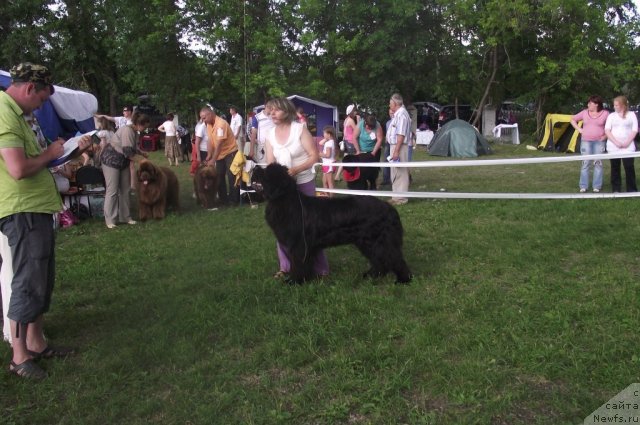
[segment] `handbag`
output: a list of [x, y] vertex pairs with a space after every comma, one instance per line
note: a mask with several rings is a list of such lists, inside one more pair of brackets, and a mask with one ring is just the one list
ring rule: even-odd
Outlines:
[[129, 165], [129, 160], [121, 153], [116, 150], [113, 145], [109, 143], [103, 149], [100, 158], [100, 162], [105, 165], [119, 170], [125, 170]]
[[59, 222], [61, 227], [63, 228], [67, 228], [79, 223], [79, 220], [73, 213], [70, 209], [65, 209], [65, 210], [59, 213]]

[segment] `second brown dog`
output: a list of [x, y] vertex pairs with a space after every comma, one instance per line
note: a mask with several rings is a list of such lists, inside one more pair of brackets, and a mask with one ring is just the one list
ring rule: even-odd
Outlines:
[[218, 179], [215, 167], [211, 166], [200, 166], [196, 171], [194, 178], [194, 191], [196, 195], [196, 199], [198, 203], [207, 209], [213, 208], [216, 204], [218, 187]]

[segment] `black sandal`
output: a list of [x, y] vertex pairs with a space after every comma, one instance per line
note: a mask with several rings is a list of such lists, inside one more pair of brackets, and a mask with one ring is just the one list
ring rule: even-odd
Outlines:
[[44, 350], [38, 353], [33, 351], [28, 350], [28, 353], [32, 356], [34, 360], [44, 359], [59, 358], [63, 358], [75, 354], [75, 350], [72, 348], [59, 347], [47, 346]]
[[282, 279], [286, 279], [288, 275], [288, 273], [284, 271], [281, 270], [277, 272], [273, 275], [274, 278], [278, 280]]
[[16, 365], [12, 360], [10, 363], [9, 372], [21, 378], [29, 379], [33, 380], [40, 381], [44, 379], [48, 376], [47, 372], [41, 368], [31, 359], [29, 359], [20, 364]]

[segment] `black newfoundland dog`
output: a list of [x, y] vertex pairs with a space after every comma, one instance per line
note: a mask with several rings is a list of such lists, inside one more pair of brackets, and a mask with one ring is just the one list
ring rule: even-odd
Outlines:
[[379, 174], [379, 168], [375, 167], [359, 167], [354, 165], [358, 163], [374, 163], [379, 161], [375, 156], [370, 153], [362, 153], [356, 154], [345, 155], [342, 161], [343, 165], [343, 178], [347, 185], [348, 189], [355, 190], [376, 190], [377, 188], [376, 181]]
[[278, 164], [271, 164], [256, 176], [254, 186], [257, 191], [262, 191], [267, 202], [265, 218], [280, 243], [288, 249], [291, 263], [290, 280], [297, 283], [314, 278], [313, 263], [319, 251], [325, 248], [353, 243], [370, 262], [370, 269], [363, 275], [367, 277], [381, 277], [392, 271], [396, 276], [396, 283], [408, 283], [412, 277], [402, 253], [403, 230], [399, 215], [392, 206], [372, 196], [356, 196], [333, 198], [308, 197], [297, 190], [295, 179], [288, 175], [288, 168]]

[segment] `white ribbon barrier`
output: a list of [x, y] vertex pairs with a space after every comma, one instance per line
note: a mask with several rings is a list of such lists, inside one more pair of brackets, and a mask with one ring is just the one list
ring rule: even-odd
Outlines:
[[[577, 161], [599, 160], [621, 158], [633, 158], [640, 157], [640, 152], [583, 155], [576, 154], [572, 155], [547, 157], [524, 158], [502, 159], [476, 160], [428, 161], [404, 162], [385, 162], [363, 163], [346, 163], [336, 162], [330, 165], [348, 167], [384, 167], [415, 168], [454, 167], [481, 166], [506, 165], [522, 164], [555, 163]], [[316, 163], [316, 166], [324, 164]]]
[[[630, 198], [640, 197], [640, 192], [610, 193], [483, 193], [461, 193], [441, 191], [437, 192], [408, 192], [372, 191], [316, 188], [318, 192], [341, 194], [405, 198], [452, 199], [587, 199]], [[332, 163], [332, 165], [347, 167], [384, 167], [421, 168], [450, 167], [483, 166], [552, 163], [576, 161], [601, 160], [619, 158], [631, 158], [640, 157], [640, 152], [625, 153], [585, 155], [573, 155], [546, 157], [481, 160], [424, 161], [410, 162], [351, 163], [347, 164], [338, 162]], [[314, 165], [324, 165], [318, 163]]]
[[362, 190], [330, 189], [318, 188], [315, 190], [319, 192], [340, 194], [404, 198], [418, 198], [441, 199], [545, 199], [587, 199], [620, 198], [629, 198], [640, 197], [640, 192], [606, 193], [577, 193], [573, 194], [565, 193], [474, 193], [452, 192], [402, 192]]

